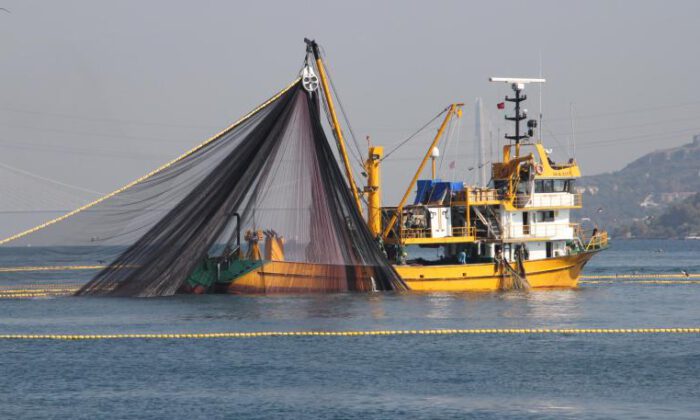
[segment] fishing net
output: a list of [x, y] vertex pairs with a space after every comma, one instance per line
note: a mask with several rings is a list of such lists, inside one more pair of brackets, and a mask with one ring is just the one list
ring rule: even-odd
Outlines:
[[162, 296], [199, 286], [211, 289], [214, 285], [200, 280], [208, 278], [233, 291], [262, 293], [310, 291], [391, 290], [405, 287], [370, 234], [354, 201], [321, 125], [319, 94], [306, 92], [297, 81], [225, 131], [177, 159], [116, 192], [63, 217], [3, 241], [3, 247], [26, 247], [52, 255], [53, 261], [103, 267], [76, 293], [80, 295]]

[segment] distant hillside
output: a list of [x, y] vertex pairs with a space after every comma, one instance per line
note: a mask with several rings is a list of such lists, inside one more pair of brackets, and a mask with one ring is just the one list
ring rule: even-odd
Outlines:
[[652, 152], [632, 162], [621, 170], [616, 172], [584, 177], [578, 182], [578, 190], [583, 193], [584, 208], [581, 214], [585, 217], [590, 217], [593, 222], [617, 235], [630, 235], [635, 233], [628, 228], [637, 222], [660, 216], [673, 204], [682, 202], [700, 192], [700, 135], [695, 135], [692, 143], [675, 148]]
[[620, 228], [619, 233], [624, 236], [640, 238], [685, 238], [691, 236], [696, 237], [700, 236], [700, 194], [696, 194], [680, 202], [671, 204], [660, 216], [651, 216], [645, 219], [637, 221], [628, 226]]

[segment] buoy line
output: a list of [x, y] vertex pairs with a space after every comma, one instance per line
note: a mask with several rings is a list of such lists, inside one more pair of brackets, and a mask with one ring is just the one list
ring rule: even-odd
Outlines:
[[57, 293], [64, 292], [73, 292], [79, 289], [76, 287], [58, 287], [56, 288], [40, 288], [32, 289], [34, 288], [16, 289], [4, 289], [0, 288], [0, 294], [12, 294], [35, 293], [46, 293], [59, 292]]
[[232, 124], [223, 130], [192, 148], [174, 159], [121, 187], [114, 191], [78, 208], [46, 222], [24, 231], [0, 240], [0, 245], [10, 242], [36, 232], [73, 216], [99, 204], [104, 201], [121, 193], [151, 178], [201, 150], [210, 144], [220, 139], [237, 127], [271, 104], [295, 86], [300, 81], [301, 77], [297, 77], [293, 82]]
[[[700, 284], [700, 273], [686, 274], [625, 274], [603, 275], [581, 275], [579, 284], [629, 284], [668, 285], [683, 285]], [[64, 283], [62, 284], [36, 284], [37, 288], [33, 288], [31, 284], [21, 286], [22, 288], [0, 288], [0, 299], [9, 299], [63, 296], [73, 294], [83, 285], [72, 283]], [[93, 270], [105, 267], [98, 265], [87, 265], [85, 266], [33, 266], [0, 268], [0, 273], [27, 272], [36, 271]]]
[[0, 299], [17, 299], [26, 298], [49, 297], [57, 297], [70, 295], [76, 292], [74, 291], [67, 291], [63, 292], [57, 292], [45, 293], [47, 292], [39, 293], [33, 293], [29, 292], [25, 293], [20, 293], [0, 294]]
[[42, 284], [35, 288], [25, 286], [22, 288], [0, 288], [0, 299], [19, 299], [28, 298], [51, 297], [57, 297], [71, 295], [79, 289], [80, 285], [72, 284]]
[[[0, 288], [0, 299], [16, 299], [27, 298], [50, 297], [58, 297], [71, 295], [80, 289], [79, 287], [63, 288], [58, 287], [54, 288], [46, 287], [42, 289], [23, 288], [21, 289], [4, 289]], [[642, 285], [696, 285], [700, 284], [700, 280], [581, 280], [578, 284], [587, 285], [603, 284]]]
[[208, 333], [170, 333], [114, 334], [0, 334], [0, 340], [106, 340], [129, 339], [206, 339], [229, 338], [282, 337], [318, 337], [373, 336], [385, 336], [442, 335], [533, 335], [610, 334], [614, 335], [631, 334], [700, 334], [700, 328], [617, 328], [587, 329], [577, 328], [565, 329], [528, 328], [524, 329], [437, 329], [415, 330], [380, 330], [358, 331], [309, 331], [265, 332], [230, 332]]
[[668, 285], [691, 284], [700, 284], [700, 280], [580, 280], [578, 284], [653, 284]]
[[583, 279], [644, 279], [669, 278], [700, 278], [700, 273], [688, 273], [687, 275], [682, 273], [661, 273], [657, 274], [651, 273], [647, 273], [643, 274], [623, 274], [601, 275], [581, 275], [580, 278]]
[[104, 265], [64, 265], [62, 266], [31, 266], [9, 267], [0, 267], [0, 273], [32, 272], [43, 271], [69, 271], [92, 270], [96, 270], [108, 267]]

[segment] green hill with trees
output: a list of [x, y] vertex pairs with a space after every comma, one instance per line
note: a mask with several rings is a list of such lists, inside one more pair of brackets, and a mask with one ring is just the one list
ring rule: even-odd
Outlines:
[[631, 224], [618, 229], [618, 234], [625, 237], [646, 238], [677, 238], [700, 237], [700, 194], [696, 194], [678, 203], [671, 204], [663, 213], [658, 216], [650, 216], [645, 219], [636, 221]]
[[577, 188], [583, 195], [584, 207], [580, 215], [591, 219], [591, 223], [608, 230], [615, 236], [634, 237], [683, 237], [697, 233], [698, 219], [698, 192], [700, 192], [700, 135], [696, 135], [691, 143], [679, 147], [652, 152], [632, 162], [619, 171], [584, 177], [579, 182]]

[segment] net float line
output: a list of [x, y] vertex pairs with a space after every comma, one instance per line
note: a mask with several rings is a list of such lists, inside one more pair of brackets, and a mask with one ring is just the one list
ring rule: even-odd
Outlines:
[[296, 78], [292, 83], [276, 94], [225, 129], [187, 151], [181, 155], [137, 179], [112, 192], [101, 197], [70, 212], [31, 228], [1, 240], [0, 245], [2, 245], [23, 237], [57, 223], [94, 206], [150, 178], [193, 154], [209, 144], [217, 140], [233, 129], [247, 120], [258, 112], [274, 102], [298, 83], [301, 78]]
[[560, 329], [534, 328], [516, 329], [436, 329], [414, 330], [380, 330], [358, 331], [298, 331], [276, 332], [271, 331], [257, 332], [229, 332], [207, 333], [154, 333], [132, 334], [0, 334], [0, 340], [109, 340], [132, 339], [219, 339], [273, 337], [336, 337], [359, 336], [405, 336], [428, 335], [586, 335], [601, 334], [605, 335], [650, 334], [700, 334], [700, 328], [692, 327], [690, 328], [583, 328]]
[[81, 286], [81, 284], [73, 283], [62, 283], [60, 284], [24, 284], [17, 286], [0, 286], [0, 299], [13, 299], [26, 298], [43, 297], [64, 296], [74, 294]]
[[107, 265], [64, 265], [62, 266], [31, 266], [9, 267], [0, 267], [0, 273], [32, 272], [51, 271], [69, 271], [92, 270], [104, 269]]
[[609, 280], [583, 280], [578, 282], [581, 284], [646, 284], [667, 285], [700, 284], [700, 280], [626, 280], [619, 281]]
[[57, 297], [73, 295], [78, 290], [81, 285], [72, 283], [66, 283], [64, 284], [39, 284], [34, 287], [28, 287], [24, 284], [22, 288], [6, 288], [0, 287], [0, 299], [20, 299], [27, 298], [50, 297]]
[[700, 273], [690, 273], [686, 274], [682, 273], [671, 273], [673, 274], [665, 273], [658, 274], [650, 273], [644, 274], [624, 274], [602, 275], [581, 275], [580, 278], [583, 279], [595, 280], [600, 279], [644, 279], [667, 278], [700, 278]]
[[50, 292], [52, 293], [43, 292], [31, 293], [33, 292], [22, 293], [4, 294], [0, 293], [0, 299], [17, 299], [26, 298], [49, 297], [53, 297], [66, 296], [74, 294], [78, 289], [64, 292]]
[[[0, 299], [12, 299], [62, 296], [71, 295], [78, 291], [81, 285], [61, 284], [41, 284], [39, 288], [4, 289], [0, 287]], [[693, 285], [700, 284], [700, 280], [637, 280], [622, 281], [600, 280], [582, 280], [578, 284], [621, 284], [630, 285], [634, 284], [641, 285]]]
[[63, 286], [65, 287], [45, 288], [35, 288], [13, 289], [4, 289], [0, 288], [0, 294], [10, 295], [14, 294], [33, 293], [51, 293], [72, 292], [77, 290], [78, 286], [69, 287]]

